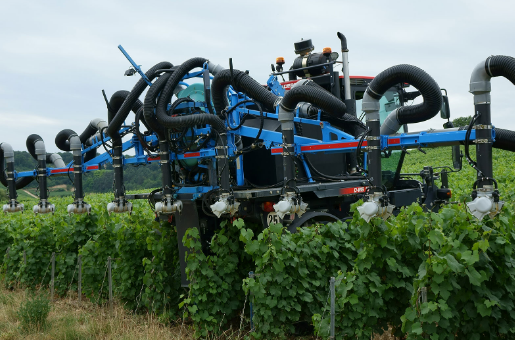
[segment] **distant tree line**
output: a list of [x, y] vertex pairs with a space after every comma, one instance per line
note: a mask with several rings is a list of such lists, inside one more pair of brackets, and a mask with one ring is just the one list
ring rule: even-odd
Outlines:
[[456, 118], [451, 122], [453, 122], [453, 126], [456, 127], [468, 126], [469, 125], [471, 120], [472, 120], [472, 116], [467, 116], [469, 117], [460, 117]]
[[[157, 162], [143, 166], [126, 166], [124, 169], [124, 186], [128, 190], [151, 189], [161, 187], [161, 172]], [[109, 162], [104, 169], [85, 174], [83, 178], [83, 188], [86, 193], [104, 193], [112, 191], [113, 177], [113, 168]], [[15, 170], [18, 172], [34, 170], [38, 166], [36, 161], [27, 151], [15, 151]], [[48, 178], [48, 187], [65, 184], [72, 187], [73, 173], [70, 173], [70, 178], [67, 176], [52, 176]], [[64, 152], [59, 153], [67, 165], [72, 161], [73, 157], [71, 153]], [[6, 189], [0, 184], [0, 200], [6, 199]], [[37, 187], [37, 182], [33, 181], [27, 188]]]

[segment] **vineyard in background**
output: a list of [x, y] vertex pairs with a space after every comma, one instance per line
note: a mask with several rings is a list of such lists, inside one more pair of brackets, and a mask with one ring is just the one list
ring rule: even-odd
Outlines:
[[[146, 201], [135, 201], [133, 215], [106, 215], [105, 206], [112, 198], [110, 194], [87, 195], [86, 200], [94, 207], [91, 216], [68, 216], [65, 212], [70, 199], [50, 197], [57, 209], [56, 215], [36, 216], [29, 213], [0, 216], [0, 253], [6, 284], [36, 288], [47, 287], [50, 282], [49, 269], [51, 254], [55, 252], [55, 292], [62, 295], [77, 288], [77, 259], [82, 256], [82, 294], [93, 302], [105, 303], [108, 297], [106, 282], [107, 260], [111, 256], [114, 295], [130, 310], [152, 312], [171, 319], [183, 317], [192, 320], [199, 337], [220, 333], [229, 328], [249, 329], [250, 302], [253, 307], [254, 338], [267, 338], [314, 332], [321, 338], [327, 338], [329, 327], [329, 277], [336, 276], [336, 339], [346, 337], [365, 339], [390, 327], [397, 336], [408, 334], [409, 339], [421, 339], [428, 335], [433, 339], [513, 339], [515, 332], [515, 261], [512, 250], [515, 240], [513, 207], [515, 174], [511, 165], [515, 158], [510, 152], [494, 150], [494, 174], [499, 183], [501, 198], [507, 202], [500, 216], [479, 222], [470, 217], [463, 202], [470, 193], [475, 173], [467, 166], [460, 172], [449, 176], [453, 199], [462, 203], [447, 206], [438, 213], [427, 213], [417, 206], [408, 207], [385, 222], [379, 219], [366, 223], [355, 215], [353, 221], [301, 229], [297, 234], [290, 234], [278, 224], [264, 230], [256, 225], [248, 225], [242, 220], [224, 222], [211, 241], [211, 254], [202, 254], [197, 230], [190, 230], [183, 241], [190, 250], [188, 257], [189, 290], [181, 288], [176, 235], [172, 222], [157, 222]], [[452, 163], [449, 148], [440, 148], [425, 155], [416, 150], [410, 151], [403, 171], [412, 173], [421, 171], [424, 165], [440, 166]], [[28, 211], [36, 200], [26, 200], [25, 206]], [[256, 274], [249, 278], [250, 270]]]

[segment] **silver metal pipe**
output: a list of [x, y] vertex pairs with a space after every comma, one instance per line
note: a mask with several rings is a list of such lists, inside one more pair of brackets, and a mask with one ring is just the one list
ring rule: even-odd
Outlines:
[[348, 55], [348, 50], [343, 52], [342, 53], [343, 68], [344, 84], [344, 99], [347, 100], [351, 99], [351, 95], [350, 76], [349, 66]]

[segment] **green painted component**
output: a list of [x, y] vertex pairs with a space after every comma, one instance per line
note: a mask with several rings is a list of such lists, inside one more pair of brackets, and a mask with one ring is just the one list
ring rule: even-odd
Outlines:
[[204, 101], [204, 91], [203, 84], [201, 83], [197, 83], [190, 85], [185, 89], [179, 92], [177, 95], [178, 98], [182, 98], [189, 97], [196, 102], [200, 102]]
[[[191, 85], [190, 85], [185, 89], [176, 94], [178, 98], [183, 98], [187, 97], [191, 98], [194, 102], [204, 102], [204, 87], [202, 83], [196, 83]], [[191, 168], [198, 164], [198, 158], [189, 158], [180, 161], [185, 166]], [[204, 107], [200, 109], [204, 112]]]
[[191, 168], [192, 168], [199, 163], [197, 158], [187, 158], [189, 159], [185, 159], [181, 160], [181, 164], [182, 162], [186, 167]]

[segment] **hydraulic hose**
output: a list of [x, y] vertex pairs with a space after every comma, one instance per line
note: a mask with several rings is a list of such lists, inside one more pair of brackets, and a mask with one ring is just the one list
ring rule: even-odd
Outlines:
[[[125, 99], [122, 105], [109, 123], [109, 127], [107, 128], [107, 132], [112, 139], [113, 143], [113, 146], [121, 144], [121, 138], [118, 131], [128, 115], [131, 109], [136, 113], [142, 104], [138, 99], [141, 94], [148, 85], [145, 79], [141, 78], [135, 85], [130, 93]], [[168, 62], [160, 62], [147, 71], [145, 74], [151, 82], [158, 74], [157, 70], [168, 69], [174, 66]], [[115, 108], [110, 104], [112, 109], [115, 110]]]
[[270, 92], [250, 76], [244, 72], [234, 69], [231, 76], [231, 70], [225, 69], [217, 74], [214, 78], [211, 87], [214, 107], [217, 114], [219, 114], [226, 108], [227, 104], [226, 87], [232, 85], [235, 90], [244, 92], [249, 95], [252, 99], [261, 103], [265, 110], [271, 112], [275, 112], [279, 97]]
[[378, 74], [368, 86], [365, 96], [378, 101], [388, 89], [395, 85], [402, 83], [407, 83], [413, 86], [419, 90], [423, 98], [423, 102], [419, 104], [410, 106], [403, 106], [391, 112], [381, 126], [380, 135], [389, 135], [396, 132], [404, 124], [410, 124], [422, 122], [432, 118], [441, 110], [442, 104], [442, 97], [440, 87], [432, 77], [423, 70], [413, 65], [401, 64], [389, 68]]

